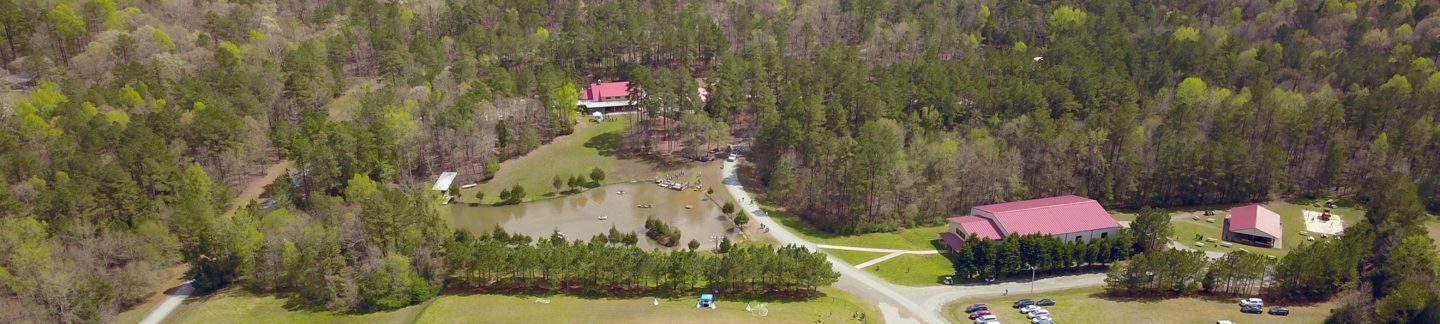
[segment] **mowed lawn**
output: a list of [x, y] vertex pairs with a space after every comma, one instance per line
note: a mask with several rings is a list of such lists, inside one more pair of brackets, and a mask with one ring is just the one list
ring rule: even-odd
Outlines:
[[[272, 296], [260, 296], [232, 287], [208, 295], [189, 299], [166, 318], [165, 323], [339, 323], [412, 323], [423, 309], [425, 304], [412, 306], [393, 311], [358, 315], [316, 311], [290, 310], [285, 307], [286, 300]], [[123, 316], [117, 319], [117, 323], [136, 323], [145, 316]], [[149, 310], [143, 310], [142, 314], [148, 314]]]
[[[717, 309], [696, 309], [694, 298], [661, 299], [659, 305], [653, 305], [653, 298], [588, 299], [566, 296], [534, 297], [490, 295], [447, 296], [434, 301], [419, 318], [417, 323], [735, 323], [754, 322], [777, 323], [857, 323], [850, 318], [858, 311], [867, 312], [870, 324], [882, 321], [879, 312], [871, 306], [856, 301], [849, 295], [831, 288], [822, 288], [827, 296], [805, 301], [776, 301], [736, 300], [717, 294]], [[747, 304], [756, 307], [764, 303], [769, 312], [764, 317], [744, 310]], [[548, 300], [548, 304], [535, 302], [538, 297]]]
[[[879, 312], [871, 306], [861, 303], [842, 291], [827, 287], [820, 290], [827, 296], [803, 301], [779, 301], [735, 300], [723, 295], [717, 296], [718, 309], [695, 309], [695, 299], [687, 298], [662, 299], [657, 307], [651, 298], [590, 299], [568, 296], [444, 295], [432, 301], [393, 311], [359, 315], [285, 309], [285, 300], [269, 296], [258, 296], [233, 288], [228, 288], [214, 294], [187, 302], [168, 317], [165, 323], [459, 323], [728, 323], [743, 322], [812, 323], [818, 321], [828, 323], [855, 322], [848, 319], [857, 311], [867, 312], [871, 323], [881, 323]], [[747, 302], [754, 307], [764, 303], [769, 311], [765, 317], [743, 310]], [[116, 321], [120, 323], [136, 323], [140, 318], [131, 316]], [[548, 301], [539, 304], [536, 298]]]
[[[1304, 306], [1288, 306], [1292, 314], [1285, 316], [1277, 316], [1265, 314], [1248, 314], [1239, 312], [1238, 299], [1213, 300], [1193, 298], [1156, 299], [1152, 300], [1131, 300], [1115, 299], [1099, 296], [1104, 290], [1099, 287], [1089, 287], [1031, 295], [1015, 294], [956, 301], [946, 306], [942, 312], [955, 323], [970, 322], [964, 311], [965, 306], [976, 303], [987, 303], [993, 312], [1003, 323], [1029, 323], [1028, 319], [1011, 306], [1015, 300], [1026, 297], [1035, 299], [1048, 298], [1058, 301], [1056, 305], [1044, 307], [1051, 312], [1053, 320], [1060, 323], [1214, 323], [1219, 320], [1229, 320], [1239, 323], [1321, 323], [1333, 307], [1333, 302]], [[1267, 308], [1276, 305], [1266, 304]]]
[[905, 229], [897, 232], [873, 233], [858, 235], [838, 235], [824, 232], [814, 227], [802, 220], [797, 216], [784, 211], [771, 208], [762, 205], [762, 209], [773, 218], [804, 239], [820, 244], [887, 249], [904, 250], [937, 250], [938, 234], [946, 230], [946, 225], [939, 225]]
[[[947, 230], [945, 225], [930, 226], [900, 230], [896, 232], [855, 235], [837, 235], [823, 232], [811, 226], [796, 216], [783, 211], [761, 206], [769, 215], [801, 237], [818, 244], [900, 250], [917, 250], [932, 251], [938, 249], [938, 233]], [[943, 277], [953, 275], [954, 269], [951, 260], [943, 254], [913, 255], [905, 254], [870, 266], [864, 269], [892, 283], [913, 286], [929, 286], [943, 283]], [[881, 252], [872, 252], [831, 249], [821, 249], [854, 266], [888, 254]]]
[[502, 162], [495, 178], [469, 189], [462, 190], [458, 202], [466, 203], [473, 202], [476, 190], [485, 191], [485, 203], [499, 202], [499, 193], [518, 184], [525, 188], [527, 201], [554, 197], [556, 190], [552, 183], [555, 176], [560, 176], [563, 182], [576, 175], [588, 177], [593, 167], [606, 171], [605, 183], [610, 183], [654, 179], [658, 174], [649, 163], [634, 159], [619, 159], [617, 152], [623, 132], [632, 123], [633, 115], [616, 115], [599, 124], [589, 120], [582, 122], [574, 133], [559, 137], [525, 155]]
[[[1286, 202], [1272, 202], [1264, 206], [1280, 215], [1284, 236], [1281, 241], [1281, 248], [1266, 248], [1234, 243], [1228, 248], [1221, 245], [1224, 241], [1220, 239], [1222, 234], [1224, 217], [1222, 212], [1210, 217], [1201, 216], [1199, 220], [1188, 218], [1171, 221], [1175, 231], [1175, 240], [1181, 244], [1193, 248], [1210, 251], [1227, 252], [1238, 250], [1244, 250], [1249, 252], [1280, 257], [1285, 255], [1295, 248], [1308, 241], [1305, 236], [1300, 234], [1305, 228], [1302, 210], [1322, 211], [1322, 207], [1314, 207], [1305, 202], [1301, 204]], [[1348, 226], [1362, 220], [1364, 212], [1358, 208], [1343, 207], [1332, 210], [1332, 215], [1340, 215]], [[1196, 247], [1196, 233], [1214, 239], [1218, 242], [1204, 241], [1204, 247]], [[1309, 234], [1319, 240], [1324, 239], [1316, 234]], [[1213, 223], [1206, 222], [1207, 218], [1215, 219]]]

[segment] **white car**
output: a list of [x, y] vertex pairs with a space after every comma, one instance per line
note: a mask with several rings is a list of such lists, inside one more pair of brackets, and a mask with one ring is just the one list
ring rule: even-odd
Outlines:
[[732, 153], [727, 156], [727, 161], [731, 162], [735, 162], [738, 157], [737, 155]]
[[1037, 310], [1043, 309], [1042, 307], [1034, 305], [1030, 305], [1023, 307], [1019, 308], [1019, 312], [1022, 313], [1027, 314]]
[[1050, 314], [1048, 310], [1042, 309], [1034, 311], [1028, 314], [1027, 313], [1027, 318], [1032, 318], [1030, 319], [1041, 317], [1049, 317]]
[[997, 317], [993, 315], [984, 315], [979, 317], [974, 320], [974, 323], [979, 324], [983, 324], [993, 322], [998, 322], [998, 317]]
[[1263, 300], [1259, 298], [1246, 298], [1241, 300], [1240, 301], [1239, 306], [1250, 306], [1263, 307], [1264, 305]]
[[1036, 324], [1044, 322], [1052, 322], [1054, 321], [1052, 317], [1048, 316], [1039, 316], [1041, 317], [1036, 317], [1031, 319], [1032, 324]]

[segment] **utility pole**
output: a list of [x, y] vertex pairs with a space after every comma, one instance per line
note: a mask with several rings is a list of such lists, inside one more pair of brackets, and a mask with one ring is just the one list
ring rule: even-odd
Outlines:
[[1034, 293], [1035, 277], [1035, 268], [1033, 265], [1027, 264], [1027, 266], [1029, 266], [1032, 271], [1031, 291], [1031, 295], [1035, 294]]

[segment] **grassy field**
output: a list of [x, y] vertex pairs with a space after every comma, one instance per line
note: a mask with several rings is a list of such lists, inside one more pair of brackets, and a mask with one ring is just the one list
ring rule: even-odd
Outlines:
[[[1299, 233], [1305, 230], [1302, 210], [1320, 211], [1320, 207], [1314, 207], [1305, 202], [1273, 202], [1264, 206], [1280, 215], [1284, 236], [1281, 241], [1281, 247], [1277, 249], [1257, 247], [1235, 243], [1231, 247], [1217, 246], [1218, 242], [1214, 243], [1207, 242], [1203, 247], [1197, 247], [1202, 250], [1224, 252], [1240, 250], [1279, 257], [1284, 255], [1308, 240]], [[1223, 226], [1223, 216], [1217, 215], [1212, 217], [1215, 223], [1206, 222], [1206, 217], [1202, 216], [1199, 220], [1188, 218], [1172, 221], [1175, 231], [1175, 239], [1181, 244], [1194, 248], [1197, 241], [1194, 237], [1199, 234], [1207, 238], [1213, 238], [1217, 240], [1221, 237]], [[1332, 210], [1332, 214], [1342, 216], [1348, 225], [1361, 220], [1364, 211], [1355, 208], [1343, 207]]]
[[[871, 306], [856, 301], [849, 295], [831, 288], [822, 289], [828, 296], [801, 302], [731, 300], [717, 295], [718, 309], [695, 309], [695, 299], [662, 299], [659, 305], [652, 305], [652, 298], [612, 299], [587, 299], [565, 296], [545, 297], [549, 304], [535, 303], [536, 297], [522, 297], [490, 295], [448, 296], [434, 301], [418, 319], [418, 323], [673, 323], [727, 323], [750, 322], [783, 323], [809, 323], [816, 322], [831, 323], [854, 322], [849, 319], [857, 311], [866, 311], [871, 323], [880, 321], [879, 312]], [[769, 313], [764, 318], [744, 310], [747, 304], [755, 306], [765, 303]]]
[[[454, 323], [724, 323], [759, 321], [781, 323], [821, 322], [830, 323], [850, 322], [850, 316], [856, 311], [868, 312], [871, 324], [881, 321], [879, 312], [871, 306], [856, 301], [854, 297], [829, 287], [821, 289], [827, 296], [804, 301], [733, 300], [717, 295], [719, 308], [712, 310], [694, 309], [694, 299], [662, 299], [659, 306], [652, 305], [652, 298], [590, 299], [568, 296], [545, 296], [549, 304], [536, 303], [537, 297], [493, 295], [445, 295], [432, 301], [390, 312], [357, 315], [285, 309], [285, 300], [267, 296], [258, 296], [231, 288], [184, 304], [167, 319], [167, 323]], [[744, 310], [746, 303], [756, 306], [766, 303], [769, 313], [763, 318]], [[143, 316], [121, 316], [116, 323], [137, 323]]]
[[970, 322], [964, 312], [964, 307], [974, 303], [986, 303], [1003, 323], [1022, 323], [1029, 322], [1024, 315], [1009, 307], [1018, 298], [1051, 298], [1057, 301], [1056, 305], [1046, 307], [1057, 322], [1068, 323], [1214, 323], [1218, 320], [1230, 320], [1240, 323], [1318, 323], [1323, 321], [1333, 306], [1331, 302], [1307, 306], [1289, 306], [1292, 313], [1288, 316], [1259, 315], [1241, 313], [1236, 301], [1228, 299], [1212, 300], [1192, 298], [1134, 301], [1114, 299], [1099, 296], [1103, 288], [1091, 287], [1036, 294], [1032, 296], [1013, 295], [1006, 297], [997, 296], [957, 301], [946, 306], [943, 311], [945, 316], [956, 323]]
[[858, 251], [842, 250], [823, 250], [826, 252], [852, 265], [857, 265], [888, 254], [886, 253]]
[[937, 250], [938, 234], [947, 230], [945, 225], [930, 226], [906, 229], [897, 232], [883, 233], [874, 233], [859, 235], [839, 235], [827, 233], [811, 226], [796, 216], [783, 211], [761, 206], [769, 215], [803, 238], [821, 244], [862, 247], [904, 250]]
[[615, 154], [623, 132], [631, 123], [632, 116], [621, 115], [610, 118], [601, 123], [586, 121], [572, 134], [560, 137], [523, 156], [502, 162], [496, 177], [473, 188], [462, 190], [458, 202], [473, 202], [475, 191], [481, 190], [486, 193], [484, 204], [498, 202], [500, 191], [518, 184], [526, 189], [526, 201], [553, 197], [556, 190], [552, 185], [553, 178], [559, 175], [563, 181], [574, 175], [588, 176], [592, 168], [599, 168], [606, 171], [606, 183], [620, 182], [654, 178], [656, 174], [647, 163], [637, 160], [622, 160]]
[[868, 267], [864, 269], [892, 283], [910, 286], [930, 286], [942, 283], [944, 277], [954, 275], [955, 271], [952, 263], [949, 258], [941, 254], [931, 254], [925, 255], [905, 254]]
[[[271, 296], [259, 296], [234, 288], [228, 288], [212, 294], [188, 301], [177, 309], [166, 319], [165, 323], [412, 323], [424, 308], [425, 304], [417, 305], [393, 311], [360, 315], [342, 314], [327, 312], [288, 310], [285, 306], [285, 300]], [[148, 310], [137, 316], [122, 316], [116, 319], [116, 323], [137, 323]]]
[[[888, 233], [874, 233], [859, 235], [838, 235], [826, 233], [811, 226], [794, 215], [781, 211], [761, 206], [767, 213], [798, 235], [808, 240], [821, 244], [903, 250], [934, 250], [938, 248], [938, 233], [947, 230], [945, 225], [914, 228]], [[954, 274], [954, 268], [950, 260], [943, 254], [919, 255], [910, 255], [906, 254], [870, 266], [864, 269], [890, 282], [903, 285], [918, 286], [936, 285], [942, 282], [942, 277]], [[853, 265], [857, 265], [885, 255], [886, 253], [825, 249], [824, 251]]]

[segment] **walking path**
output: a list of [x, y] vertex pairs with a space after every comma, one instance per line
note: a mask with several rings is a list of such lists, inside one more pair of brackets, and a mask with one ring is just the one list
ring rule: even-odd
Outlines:
[[[853, 266], [833, 256], [827, 256], [834, 270], [841, 274], [841, 279], [833, 285], [875, 305], [884, 315], [886, 323], [949, 323], [942, 315], [945, 304], [962, 299], [1015, 293], [1016, 298], [1038, 298], [1027, 294], [1032, 291], [1041, 292], [1103, 285], [1106, 273], [1093, 273], [1052, 277], [1032, 281], [1026, 280], [1009, 282], [913, 287], [892, 284], [864, 270], [862, 268], [905, 254], [934, 254], [940, 251], [897, 250], [815, 244], [795, 235], [753, 204], [741, 204], [759, 222], [770, 229], [769, 235], [782, 244], [795, 244], [814, 250], [827, 249], [890, 253], [885, 256]], [[735, 199], [745, 202], [755, 201], [743, 188], [736, 173], [736, 162], [725, 162], [723, 167], [725, 187]]]
[[862, 247], [840, 246], [821, 244], [816, 244], [817, 247], [824, 249], [849, 250], [854, 251], [885, 253], [912, 254], [938, 254], [941, 252], [937, 250], [904, 250], [886, 249]]
[[868, 261], [854, 266], [858, 269], [863, 269], [867, 267], [899, 256], [906, 253], [895, 252], [897, 253], [891, 253]]
[[[842, 275], [836, 286], [855, 294], [868, 301], [875, 303], [882, 311], [887, 323], [947, 323], [936, 311], [928, 311], [899, 293], [887, 282], [863, 270], [855, 268], [833, 256], [827, 256], [833, 269]], [[820, 251], [818, 246], [795, 235], [778, 222], [771, 218], [754, 204], [741, 205], [750, 215], [755, 215], [754, 219], [770, 229], [769, 235], [781, 244], [794, 244], [815, 251]], [[743, 189], [736, 171], [736, 162], [727, 161], [723, 165], [724, 184], [726, 188], [735, 199], [752, 202], [755, 200]]]
[[139, 324], [158, 324], [174, 310], [187, 298], [193, 293], [194, 289], [190, 281], [186, 281], [185, 283], [177, 288], [153, 311], [144, 319]]

